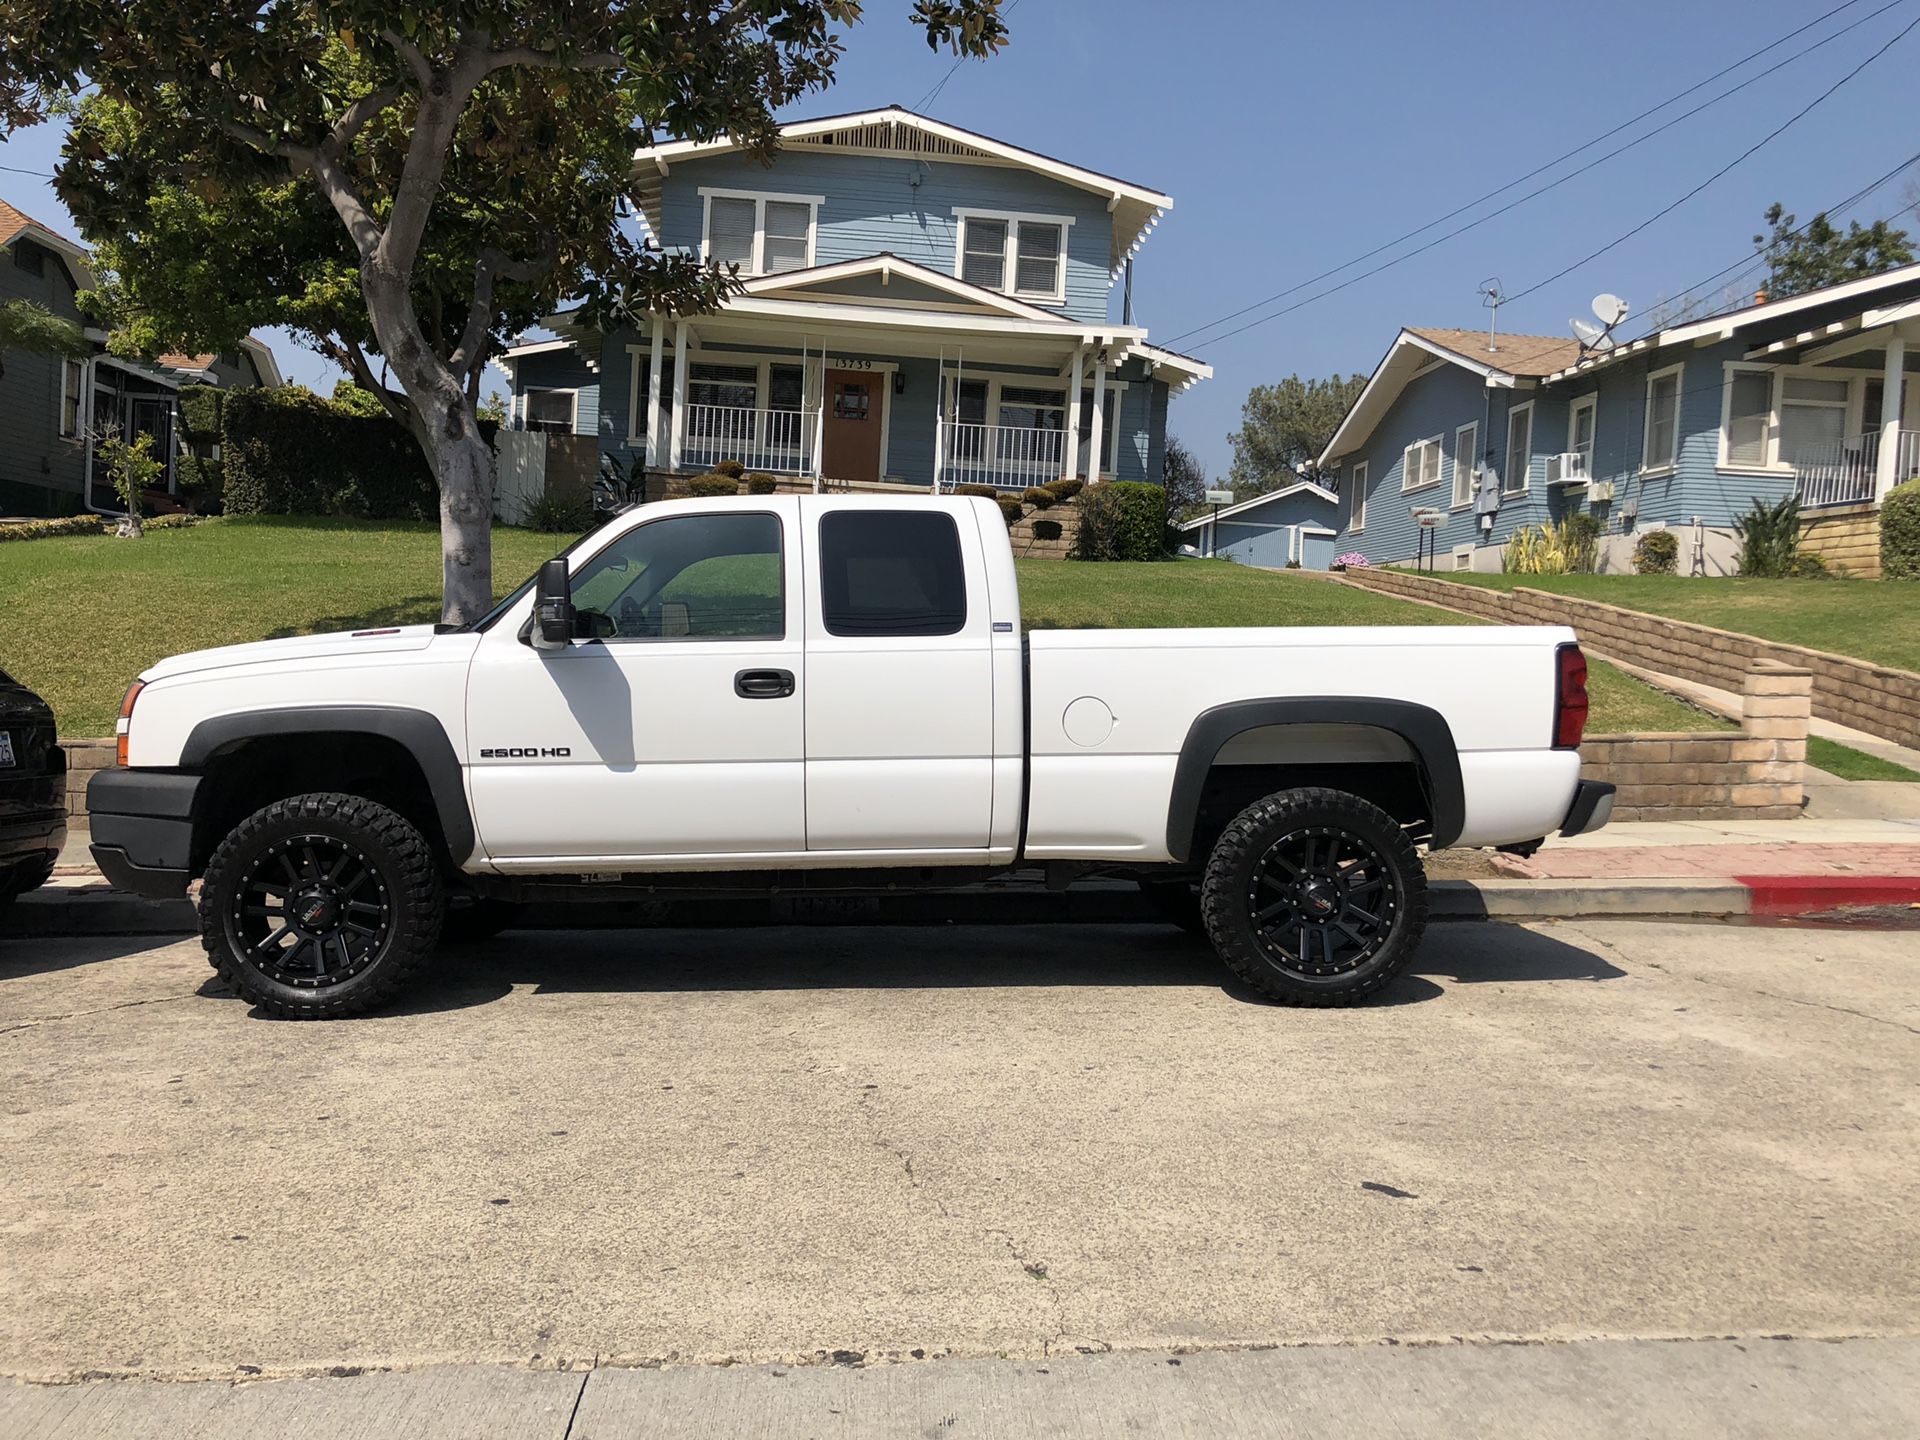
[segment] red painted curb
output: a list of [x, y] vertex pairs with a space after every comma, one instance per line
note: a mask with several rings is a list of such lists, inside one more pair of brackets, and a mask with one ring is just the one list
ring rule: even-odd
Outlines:
[[1920, 876], [1736, 876], [1730, 877], [1750, 890], [1751, 914], [1758, 916], [1793, 916], [1850, 906], [1920, 903]]

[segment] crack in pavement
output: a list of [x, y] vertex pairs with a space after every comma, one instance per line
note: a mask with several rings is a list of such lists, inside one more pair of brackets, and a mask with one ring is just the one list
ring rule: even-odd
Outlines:
[[1652, 961], [1629, 962], [1624, 953], [1609, 941], [1575, 925], [1562, 926], [1604, 951], [1624, 968], [1629, 963], [1637, 963], [1662, 974], [1734, 993], [1773, 1000], [1806, 1008], [1815, 1008], [1849, 1016], [1919, 1036], [1920, 1027], [1845, 1006], [1791, 996], [1768, 990], [1702, 976]]
[[48, 1024], [146, 1006], [177, 1003], [189, 1000], [205, 998], [197, 994], [183, 994], [120, 1002], [91, 1009], [30, 1018], [19, 1023], [0, 1026], [0, 1035], [33, 1029]]

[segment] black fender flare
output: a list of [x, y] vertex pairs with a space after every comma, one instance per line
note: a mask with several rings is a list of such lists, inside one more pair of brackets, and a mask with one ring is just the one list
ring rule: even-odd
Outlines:
[[1167, 850], [1177, 862], [1189, 860], [1205, 781], [1221, 749], [1237, 735], [1264, 727], [1307, 724], [1337, 724], [1378, 729], [1395, 734], [1407, 743], [1419, 765], [1432, 809], [1432, 849], [1444, 848], [1458, 838], [1464, 827], [1464, 792], [1456, 744], [1446, 719], [1432, 708], [1412, 702], [1380, 698], [1309, 696], [1241, 700], [1207, 709], [1194, 720], [1181, 749], [1171, 789], [1167, 827]]
[[424, 774], [454, 866], [462, 865], [475, 849], [475, 831], [459, 758], [439, 718], [428, 712], [400, 707], [370, 706], [299, 706], [231, 713], [196, 723], [181, 752], [179, 766], [188, 769], [202, 769], [227, 746], [265, 736], [331, 733], [372, 735], [395, 741], [407, 749]]

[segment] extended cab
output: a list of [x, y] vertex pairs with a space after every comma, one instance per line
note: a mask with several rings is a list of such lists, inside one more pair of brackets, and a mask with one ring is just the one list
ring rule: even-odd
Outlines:
[[100, 774], [89, 791], [94, 855], [115, 885], [177, 897], [199, 876], [203, 939], [216, 969], [267, 1010], [289, 1016], [351, 1014], [389, 997], [433, 950], [446, 922], [474, 929], [522, 900], [953, 886], [1017, 865], [1045, 864], [1054, 878], [1130, 876], [1209, 938], [1229, 965], [1276, 1000], [1303, 1004], [1349, 1003], [1384, 986], [1409, 961], [1426, 919], [1425, 881], [1416, 849], [1523, 843], [1605, 824], [1612, 790], [1578, 778], [1586, 667], [1570, 630], [1504, 628], [1040, 630], [1023, 636], [1014, 561], [1001, 513], [988, 499], [832, 495], [723, 498], [649, 504], [588, 535], [471, 627], [410, 626], [262, 642], [172, 657], [144, 673], [122, 706], [123, 768]]

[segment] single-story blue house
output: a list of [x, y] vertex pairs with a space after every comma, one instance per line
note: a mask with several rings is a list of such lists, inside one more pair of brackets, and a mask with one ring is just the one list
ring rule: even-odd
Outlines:
[[1577, 339], [1424, 328], [1402, 329], [1319, 459], [1322, 469], [1337, 471], [1341, 498], [1337, 550], [1362, 552], [1375, 564], [1411, 561], [1418, 550], [1417, 508], [1440, 513], [1435, 546], [1439, 569], [1498, 571], [1506, 539], [1518, 528], [1588, 512], [1601, 524], [1600, 568], [1627, 571], [1639, 536], [1662, 526], [1679, 534], [1682, 574], [1729, 574], [1738, 562], [1734, 521], [1754, 504], [1798, 495], [1809, 516], [1873, 512], [1891, 486], [1920, 472], [1920, 388], [1904, 381], [1920, 360], [1920, 265], [1915, 263], [1877, 275], [1665, 327], [1629, 343], [1588, 350]]
[[1291, 566], [1325, 571], [1334, 559], [1340, 497], [1312, 481], [1300, 480], [1256, 497], [1196, 516], [1177, 527], [1200, 553], [1256, 567], [1278, 569]]
[[728, 140], [667, 142], [636, 151], [630, 193], [648, 232], [661, 247], [737, 267], [745, 290], [711, 315], [634, 314], [627, 324], [596, 330], [569, 313], [550, 318], [551, 335], [507, 348], [514, 427], [598, 436], [601, 452], [631, 471], [682, 475], [735, 459], [751, 470], [846, 483], [933, 486], [979, 483], [1017, 489], [1065, 477], [1161, 480], [1169, 399], [1213, 373], [1205, 363], [1153, 345], [1113, 292], [1172, 199], [1165, 194], [895, 107], [782, 125], [780, 149], [765, 165]]

